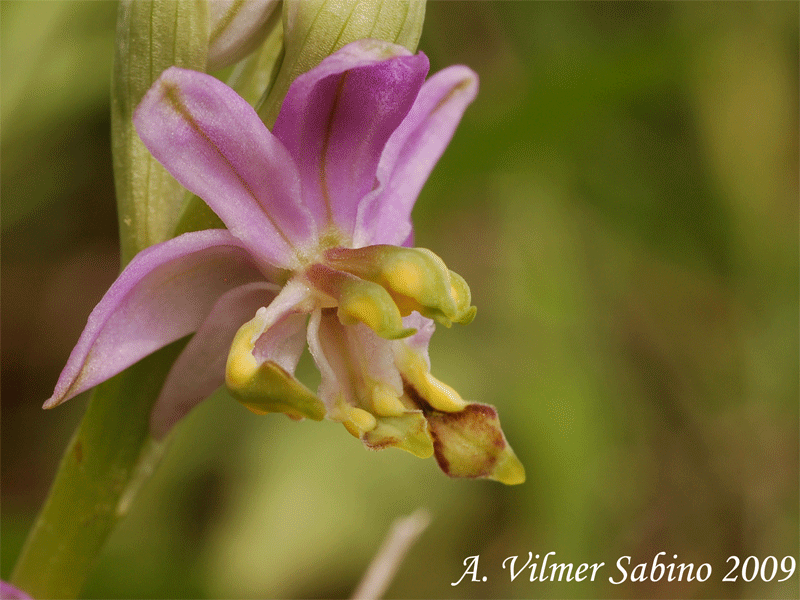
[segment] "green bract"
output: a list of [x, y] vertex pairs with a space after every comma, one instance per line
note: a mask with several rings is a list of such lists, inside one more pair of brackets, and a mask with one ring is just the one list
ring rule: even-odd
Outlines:
[[112, 139], [114, 174], [118, 207], [122, 264], [127, 264], [134, 255], [143, 249], [172, 237], [184, 200], [185, 190], [149, 153], [134, 130], [132, 119], [133, 111], [156, 79], [167, 67], [176, 66], [205, 71], [208, 55], [208, 22], [207, 5], [204, 0], [182, 0], [178, 2], [158, 0], [122, 0], [119, 7], [117, 27], [118, 39], [115, 55], [111, 97], [112, 111]]

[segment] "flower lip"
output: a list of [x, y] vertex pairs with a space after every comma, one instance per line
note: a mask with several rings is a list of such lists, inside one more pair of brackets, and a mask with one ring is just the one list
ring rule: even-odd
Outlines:
[[453, 477], [492, 479], [508, 485], [517, 485], [523, 483], [526, 479], [524, 467], [508, 444], [500, 425], [496, 409], [490, 405], [475, 403], [467, 404], [462, 410], [455, 412], [441, 412], [434, 409], [412, 386], [407, 386], [406, 393], [421, 410], [427, 421], [433, 441], [435, 457], [442, 471]]

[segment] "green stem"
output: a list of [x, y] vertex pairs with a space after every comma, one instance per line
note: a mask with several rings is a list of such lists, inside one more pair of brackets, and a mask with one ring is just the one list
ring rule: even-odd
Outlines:
[[11, 583], [36, 598], [75, 598], [79, 594], [99, 552], [115, 523], [123, 516], [145, 472], [151, 469], [153, 460], [157, 460], [163, 445], [153, 442], [148, 433], [150, 412], [170, 367], [187, 342], [182, 339], [151, 355], [96, 388], [83, 419], [66, 450], [48, 498], [28, 537], [11, 579]]
[[[186, 341], [179, 341], [153, 354], [96, 388], [86, 412], [64, 455], [47, 500], [28, 537], [12, 576], [12, 583], [36, 598], [74, 598], [79, 594], [99, 552], [116, 522], [123, 516], [141, 485], [146, 481], [163, 451], [163, 445], [149, 437], [149, 415], [167, 374]], [[122, 0], [119, 4], [114, 76], [112, 80], [112, 144], [120, 226], [121, 251], [123, 267], [141, 249], [169, 238], [186, 192], [153, 158], [136, 135], [130, 115], [160, 72], [172, 65], [204, 71], [208, 54], [208, 14], [205, 0]]]

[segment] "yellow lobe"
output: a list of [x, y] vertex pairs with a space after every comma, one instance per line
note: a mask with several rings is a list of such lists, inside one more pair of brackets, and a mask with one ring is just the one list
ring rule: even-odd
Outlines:
[[401, 315], [406, 316], [415, 311], [448, 327], [454, 322], [467, 323], [474, 315], [474, 309], [470, 307], [470, 291], [464, 279], [449, 270], [442, 259], [428, 249], [377, 245], [354, 249], [336, 248], [327, 252], [325, 258], [328, 266], [381, 286], [391, 295]]
[[372, 396], [374, 411], [377, 415], [384, 417], [397, 417], [403, 415], [407, 410], [399, 398], [392, 389], [386, 386], [377, 385], [373, 391]]
[[477, 309], [471, 305], [471, 292], [467, 283], [462, 277], [453, 271], [449, 271], [450, 281], [450, 290], [451, 296], [456, 306], [457, 313], [453, 320], [464, 325], [468, 324], [474, 319]]
[[377, 421], [375, 416], [365, 410], [355, 407], [348, 407], [345, 411], [347, 416], [342, 422], [345, 427], [350, 434], [357, 438], [361, 438], [363, 434], [373, 430], [377, 427]]
[[525, 468], [510, 448], [507, 448], [507, 451], [503, 453], [494, 467], [489, 478], [507, 485], [518, 485], [524, 483], [526, 479]]
[[296, 421], [305, 417], [317, 420], [323, 419], [327, 411], [321, 401], [309, 390], [282, 367], [273, 361], [266, 361], [259, 365], [252, 353], [255, 341], [264, 329], [263, 313], [259, 311], [254, 319], [243, 325], [236, 334], [230, 349], [226, 366], [225, 381], [230, 392], [239, 402], [256, 414], [262, 415], [271, 412], [282, 412]]
[[355, 438], [360, 439], [361, 433], [352, 421], [346, 420], [341, 422], [347, 431]]
[[459, 412], [467, 405], [458, 392], [448, 385], [432, 376], [430, 373], [425, 373], [425, 391], [422, 395], [434, 409], [444, 412]]
[[252, 339], [254, 334], [259, 326], [256, 322], [258, 316], [241, 327], [235, 336], [230, 349], [226, 366], [226, 384], [229, 388], [238, 389], [246, 387], [258, 370], [258, 364], [252, 353], [253, 347]]
[[425, 292], [425, 283], [426, 277], [419, 265], [409, 262], [399, 262], [386, 269], [384, 274], [388, 284], [392, 290], [411, 298], [417, 298]]
[[374, 330], [380, 329], [383, 325], [383, 313], [374, 301], [370, 298], [366, 296], [362, 296], [353, 299], [342, 307], [348, 316], [354, 320], [362, 322]]
[[421, 355], [411, 349], [404, 343], [398, 354], [398, 366], [403, 376], [414, 388], [424, 400], [436, 410], [449, 413], [462, 411], [467, 404], [456, 390], [430, 374], [427, 364]]
[[406, 305], [413, 304], [413, 309], [430, 318], [449, 326], [453, 316], [457, 314], [457, 307], [450, 291], [450, 273], [441, 258], [429, 250], [422, 248], [396, 248], [391, 251], [384, 252], [386, 257], [380, 269], [381, 283], [385, 285], [401, 307], [401, 312], [407, 309]]
[[369, 431], [373, 429], [377, 426], [377, 421], [375, 417], [365, 410], [353, 406], [349, 411], [349, 420], [353, 422], [361, 431]]
[[386, 290], [380, 286], [371, 282], [359, 280], [345, 288], [339, 298], [338, 314], [340, 322], [345, 325], [352, 325], [358, 322], [362, 322], [380, 336], [386, 339], [398, 339], [406, 337], [415, 333], [415, 329], [403, 327], [402, 317], [397, 307]]

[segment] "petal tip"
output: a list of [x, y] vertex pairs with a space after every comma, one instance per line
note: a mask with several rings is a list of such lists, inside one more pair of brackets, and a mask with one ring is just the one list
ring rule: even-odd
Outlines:
[[507, 451], [499, 458], [488, 478], [497, 481], [506, 485], [518, 485], [524, 483], [526, 479], [525, 469], [510, 447], [507, 447]]
[[430, 458], [434, 453], [434, 441], [430, 434], [427, 422], [421, 411], [410, 411], [398, 417], [382, 417], [378, 419], [377, 426], [372, 430], [363, 434], [360, 439], [368, 449], [379, 450], [390, 447], [395, 447], [410, 453], [415, 456], [422, 459]]
[[61, 404], [64, 400], [61, 398], [54, 396], [45, 401], [41, 409], [47, 410], [51, 409]]
[[81, 378], [80, 376], [72, 380], [68, 380], [64, 383], [59, 382], [56, 386], [53, 395], [44, 402], [42, 406], [43, 409], [48, 410], [56, 407], [71, 399], [86, 389], [80, 388], [79, 383]]

